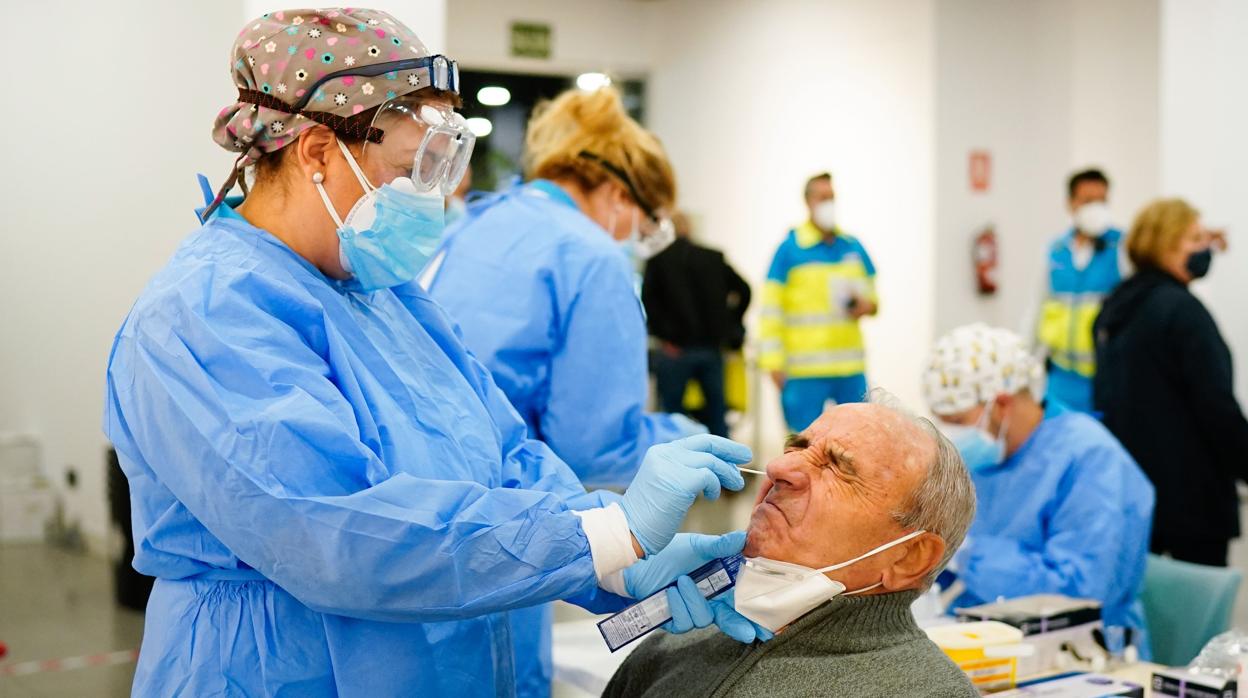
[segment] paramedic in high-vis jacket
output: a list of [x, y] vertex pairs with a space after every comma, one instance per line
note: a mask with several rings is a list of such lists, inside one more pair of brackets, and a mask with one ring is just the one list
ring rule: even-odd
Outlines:
[[785, 419], [791, 429], [799, 432], [819, 417], [828, 401], [838, 404], [863, 401], [867, 388], [863, 337], [859, 325], [860, 317], [877, 314], [874, 265], [860, 241], [842, 231], [837, 221], [832, 175], [825, 172], [813, 176], [806, 182], [805, 197], [810, 216], [804, 223], [789, 231], [773, 258], [763, 291], [760, 367], [771, 375], [781, 393]]

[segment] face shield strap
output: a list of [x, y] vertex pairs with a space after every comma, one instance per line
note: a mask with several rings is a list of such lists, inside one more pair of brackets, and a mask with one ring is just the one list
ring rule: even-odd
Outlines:
[[631, 179], [624, 170], [613, 163], [591, 152], [583, 150], [578, 153], [578, 157], [595, 162], [625, 185], [630, 195], [650, 220], [658, 224], [660, 220], [653, 208], [648, 205], [640, 195]]
[[383, 130], [364, 124], [358, 119], [325, 112], [304, 110], [321, 86], [332, 80], [343, 77], [374, 77], [389, 73], [410, 72], [416, 75], [414, 87], [419, 90], [429, 86], [440, 91], [459, 93], [459, 72], [457, 63], [440, 54], [428, 57], [408, 59], [344, 69], [326, 74], [314, 82], [294, 105], [288, 105], [270, 94], [240, 87], [238, 101], [264, 107], [288, 114], [299, 115], [327, 126], [337, 133], [375, 143], [381, 143], [384, 136]]
[[413, 91], [429, 87], [442, 91], [459, 93], [459, 75], [457, 63], [442, 55], [436, 55], [427, 57], [401, 60], [349, 68], [329, 73], [316, 80], [294, 106], [295, 113], [300, 112], [308, 103], [319, 88], [328, 82], [341, 77], [373, 77], [390, 73], [410, 72], [417, 74]]

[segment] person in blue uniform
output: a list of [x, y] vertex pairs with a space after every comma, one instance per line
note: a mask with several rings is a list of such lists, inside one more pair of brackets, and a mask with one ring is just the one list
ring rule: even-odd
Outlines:
[[[248, 23], [232, 49], [238, 100], [218, 114], [213, 139], [241, 156], [225, 185], [200, 213], [203, 226], [188, 237], [140, 295], [116, 336], [108, 362], [104, 427], [128, 479], [133, 506], [136, 569], [155, 578], [133, 690], [135, 695], [509, 695], [515, 690], [507, 610], [562, 598], [604, 612], [679, 580], [667, 593], [675, 632], [714, 622], [745, 642], [760, 635], [724, 602], [706, 602], [682, 573], [709, 559], [741, 550], [743, 535], [697, 538], [675, 532], [695, 497], [744, 486], [735, 466], [751, 457], [747, 448], [707, 434], [651, 448], [623, 496], [586, 491], [560, 457], [533, 439], [486, 369], [465, 349], [449, 317], [412, 281], [441, 236], [445, 197], [457, 185], [473, 141], [454, 105], [458, 83], [454, 62], [429, 53], [410, 30], [382, 11], [280, 10]], [[254, 166], [254, 182], [246, 199], [225, 198], [240, 173]]]
[[1092, 383], [1096, 367], [1092, 328], [1104, 299], [1130, 271], [1123, 250], [1124, 235], [1111, 224], [1111, 214], [1108, 206], [1109, 180], [1099, 169], [1088, 169], [1072, 174], [1067, 183], [1067, 205], [1072, 217], [1072, 227], [1050, 244], [1046, 261], [1044, 294], [1034, 331], [1037, 342], [1047, 357], [1047, 400], [1059, 402], [1068, 409], [1092, 412]]
[[[423, 277], [429, 292], [461, 326], [466, 344], [488, 367], [537, 440], [541, 439], [570, 466], [587, 486], [619, 486], [630, 481], [649, 446], [706, 430], [682, 414], [648, 413], [647, 331], [630, 257], [652, 255], [675, 237], [668, 214], [675, 197], [675, 179], [660, 142], [628, 116], [614, 88], [588, 92], [573, 89], [537, 109], [527, 129], [525, 160], [527, 182], [471, 206], [465, 221], [451, 230]], [[513, 614], [521, 696], [544, 696], [551, 690], [550, 608], [534, 608]]]
[[645, 318], [635, 288], [629, 253], [648, 255], [675, 238], [668, 214], [675, 197], [675, 179], [660, 142], [628, 116], [614, 88], [589, 92], [572, 90], [539, 107], [528, 127], [525, 158], [527, 182], [473, 205], [464, 223], [453, 229], [433, 262], [427, 282], [429, 293], [448, 310], [464, 332], [465, 342], [492, 372], [533, 433], [566, 461], [587, 486], [619, 486], [629, 481], [648, 446], [705, 430], [681, 415], [646, 412], [648, 390]]
[[958, 328], [938, 341], [923, 380], [924, 398], [963, 457], [976, 486], [978, 510], [966, 542], [954, 557], [955, 574], [964, 591], [952, 602], [954, 607], [972, 606], [1004, 598], [1049, 593], [1101, 601], [1104, 624], [1129, 629], [1124, 635], [1146, 658], [1149, 654], [1147, 630], [1139, 595], [1143, 580], [1155, 494], [1151, 484], [1125, 448], [1098, 422], [1086, 414], [1039, 402], [1035, 396], [1043, 395], [1043, 368], [1016, 334], [977, 324]]

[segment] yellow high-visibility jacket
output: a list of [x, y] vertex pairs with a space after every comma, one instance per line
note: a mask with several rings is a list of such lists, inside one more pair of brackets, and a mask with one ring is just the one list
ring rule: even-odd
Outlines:
[[764, 286], [760, 339], [761, 345], [760, 366], [764, 371], [783, 370], [791, 377], [840, 377], [865, 373], [864, 344], [858, 321], [849, 315], [848, 307], [856, 296], [878, 304], [874, 281], [875, 268], [865, 249], [857, 239], [838, 231], [835, 237], [826, 241], [812, 222], [808, 221], [791, 230], [775, 254]]

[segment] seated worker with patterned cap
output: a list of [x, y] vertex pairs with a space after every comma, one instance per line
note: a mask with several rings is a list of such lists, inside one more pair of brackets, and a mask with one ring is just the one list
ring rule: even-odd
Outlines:
[[[924, 377], [924, 396], [942, 429], [957, 446], [974, 481], [978, 497], [978, 514], [965, 544], [951, 566], [965, 590], [954, 599], [953, 607], [973, 606], [999, 599], [1038, 594], [1057, 594], [1101, 601], [1104, 624], [1130, 629], [1124, 635], [1146, 659], [1150, 652], [1139, 594], [1143, 581], [1155, 490], [1128, 452], [1100, 422], [1085, 414], [1065, 409], [1058, 402], [1042, 403], [1044, 375], [1040, 362], [1028, 352], [1021, 338], [1005, 330], [975, 324], [956, 329], [938, 341]], [[952, 589], [953, 580], [941, 579]]]
[[839, 405], [828, 410], [802, 433], [789, 437], [784, 453], [766, 466], [770, 482], [759, 492], [747, 534], [746, 557], [731, 595], [739, 613], [777, 634], [770, 641], [745, 647], [702, 630], [679, 636], [660, 633], [641, 644], [613, 676], [604, 696], [755, 696], [759, 695], [978, 696], [968, 679], [917, 626], [910, 607], [959, 547], [974, 515], [976, 494], [956, 448], [925, 419], [915, 418], [877, 396], [871, 403]]

